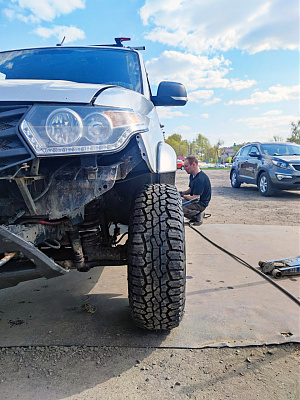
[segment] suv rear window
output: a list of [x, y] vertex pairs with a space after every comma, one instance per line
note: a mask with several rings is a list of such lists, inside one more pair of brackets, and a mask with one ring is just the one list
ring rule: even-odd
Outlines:
[[54, 48], [19, 50], [0, 53], [0, 76], [5, 79], [30, 79], [53, 80], [63, 80], [84, 83], [117, 85], [142, 93], [142, 86], [140, 65], [138, 56], [136, 52], [118, 49], [100, 48], [76, 48], [61, 47]]

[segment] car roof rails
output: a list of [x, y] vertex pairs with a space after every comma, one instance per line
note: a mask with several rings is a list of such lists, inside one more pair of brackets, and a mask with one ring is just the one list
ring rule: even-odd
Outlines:
[[[119, 38], [115, 38], [115, 44], [98, 45], [94, 45], [94, 46], [105, 47], [126, 47], [123, 44], [124, 41], [130, 41], [131, 39], [132, 38], [124, 37], [117, 37]], [[145, 46], [140, 46], [142, 47], [128, 47], [135, 50], [145, 50]]]

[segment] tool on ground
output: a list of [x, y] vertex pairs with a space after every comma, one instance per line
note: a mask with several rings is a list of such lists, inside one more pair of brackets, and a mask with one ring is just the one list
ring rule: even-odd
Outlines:
[[277, 278], [281, 278], [282, 276], [299, 275], [300, 273], [300, 256], [297, 256], [299, 257], [278, 260], [264, 261], [259, 261], [259, 263], [258, 263], [262, 270], [265, 274], [271, 274], [273, 277]]

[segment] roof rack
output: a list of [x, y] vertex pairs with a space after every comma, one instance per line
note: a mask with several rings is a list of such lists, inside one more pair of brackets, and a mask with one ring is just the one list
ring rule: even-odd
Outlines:
[[[117, 37], [119, 38], [115, 38], [115, 44], [98, 45], [94, 45], [94, 46], [105, 47], [125, 47], [122, 42], [126, 41], [130, 41], [131, 39], [132, 38], [124, 37]], [[142, 46], [138, 47], [129, 47], [135, 50], [145, 50], [145, 46]]]

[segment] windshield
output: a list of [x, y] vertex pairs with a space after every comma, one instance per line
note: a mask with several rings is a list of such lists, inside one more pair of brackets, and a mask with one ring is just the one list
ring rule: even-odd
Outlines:
[[0, 79], [30, 79], [53, 80], [64, 80], [83, 83], [89, 83], [117, 85], [142, 93], [141, 75], [139, 59], [136, 52], [118, 49], [98, 48], [66, 48], [60, 47], [54, 48], [20, 50], [0, 53]]
[[294, 144], [283, 144], [275, 143], [275, 142], [271, 144], [265, 144], [261, 145], [261, 147], [263, 154], [268, 155], [284, 156], [291, 155], [300, 155], [300, 145]]

